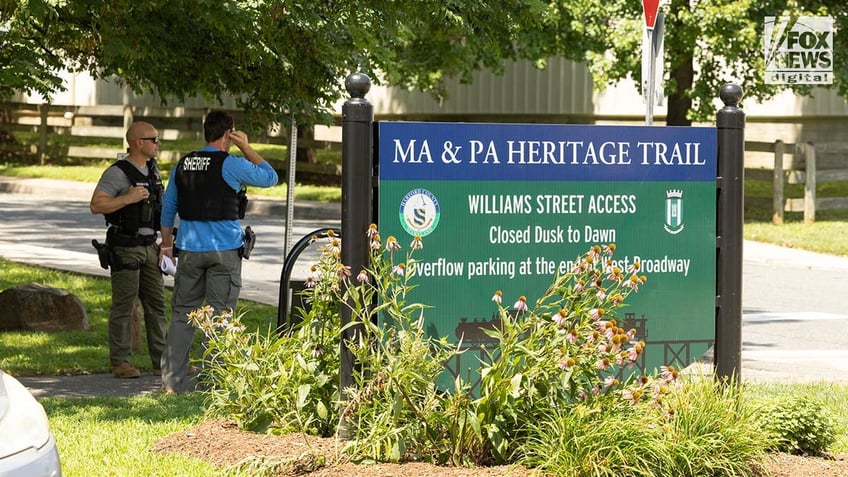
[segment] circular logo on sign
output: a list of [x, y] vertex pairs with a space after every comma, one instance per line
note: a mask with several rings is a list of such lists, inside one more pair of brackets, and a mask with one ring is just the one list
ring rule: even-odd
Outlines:
[[407, 193], [401, 202], [400, 206], [399, 215], [400, 221], [405, 231], [413, 236], [425, 236], [433, 232], [439, 223], [440, 211], [438, 201], [434, 195], [429, 191], [425, 189], [416, 189]]

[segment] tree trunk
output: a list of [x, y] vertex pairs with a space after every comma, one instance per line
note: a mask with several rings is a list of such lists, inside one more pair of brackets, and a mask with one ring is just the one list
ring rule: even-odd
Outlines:
[[669, 96], [668, 100], [667, 117], [666, 124], [669, 126], [690, 126], [692, 121], [687, 118], [687, 113], [691, 109], [692, 103], [692, 99], [686, 95], [686, 91], [692, 87], [694, 77], [693, 60], [690, 56], [682, 63], [676, 66], [671, 72], [671, 76], [676, 86], [674, 90]]
[[317, 163], [317, 157], [314, 148], [314, 129], [311, 127], [298, 127], [297, 132], [298, 144], [296, 152], [296, 162], [310, 163], [311, 164]]
[[692, 99], [687, 95], [687, 91], [691, 89], [694, 79], [694, 41], [689, 41], [681, 34], [686, 31], [685, 26], [679, 19], [680, 13], [689, 10], [689, 0], [672, 0], [667, 21], [665, 48], [670, 66], [670, 79], [674, 90], [669, 94], [666, 121], [667, 126], [691, 126], [691, 121], [686, 117], [692, 105]]
[[0, 145], [7, 144], [18, 145], [19, 143], [14, 135], [8, 130], [1, 126], [0, 127]]
[[4, 107], [5, 108], [0, 108], [0, 145], [7, 144], [17, 145], [20, 144], [10, 129], [5, 128], [7, 124], [12, 125], [12, 115], [10, 110]]

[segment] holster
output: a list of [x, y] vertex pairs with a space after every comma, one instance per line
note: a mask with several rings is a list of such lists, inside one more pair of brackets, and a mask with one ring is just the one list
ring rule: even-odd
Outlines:
[[124, 264], [122, 258], [114, 251], [113, 247], [109, 244], [111, 237], [107, 232], [107, 239], [106, 243], [100, 243], [95, 239], [92, 240], [92, 246], [96, 249], [101, 267], [105, 269], [109, 269], [113, 272], [124, 270], [137, 270], [140, 268], [140, 264], [136, 262]]
[[244, 230], [244, 244], [239, 250], [239, 254], [241, 258], [245, 259], [249, 259], [256, 242], [256, 237], [250, 226], [247, 226]]
[[98, 257], [100, 264], [103, 269], [108, 269], [111, 264], [111, 253], [109, 249], [108, 245], [99, 243], [96, 239], [92, 239], [92, 246], [96, 249]]

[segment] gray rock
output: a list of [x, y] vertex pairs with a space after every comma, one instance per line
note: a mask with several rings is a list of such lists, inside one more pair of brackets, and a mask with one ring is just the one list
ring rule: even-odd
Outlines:
[[84, 306], [79, 298], [65, 290], [46, 286], [36, 283], [31, 283], [26, 285], [10, 288], [0, 292], [0, 331], [6, 331], [17, 330], [50, 332], [70, 330], [87, 330], [89, 326], [87, 315]]

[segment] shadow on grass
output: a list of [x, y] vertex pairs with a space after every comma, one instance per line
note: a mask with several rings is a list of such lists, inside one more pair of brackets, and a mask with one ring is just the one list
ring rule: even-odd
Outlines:
[[203, 405], [204, 397], [202, 393], [189, 393], [191, 394], [175, 395], [158, 394], [146, 396], [121, 397], [73, 398], [44, 398], [40, 400], [50, 418], [71, 418], [78, 419], [82, 422], [99, 422], [110, 421], [117, 422], [131, 420], [149, 422], [164, 421], [178, 419], [198, 419], [203, 416], [205, 409]]

